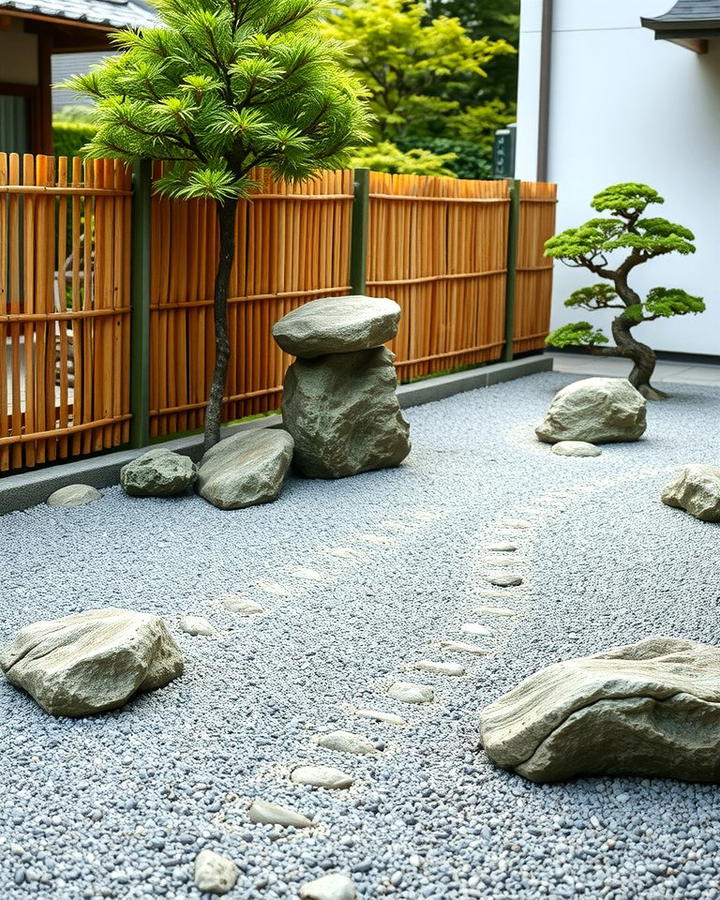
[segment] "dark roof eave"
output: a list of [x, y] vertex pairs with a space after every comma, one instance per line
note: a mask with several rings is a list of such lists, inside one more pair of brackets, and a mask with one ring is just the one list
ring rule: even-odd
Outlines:
[[720, 30], [720, 18], [713, 19], [673, 20], [665, 20], [661, 18], [651, 18], [641, 17], [641, 22], [642, 26], [658, 32], [682, 32], [685, 36], [692, 37], [701, 37], [706, 36], [706, 32], [711, 32]]

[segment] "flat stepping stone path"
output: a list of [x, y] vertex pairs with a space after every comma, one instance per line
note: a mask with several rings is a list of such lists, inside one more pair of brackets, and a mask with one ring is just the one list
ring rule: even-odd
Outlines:
[[399, 681], [392, 684], [388, 690], [388, 695], [394, 699], [404, 703], [419, 704], [431, 703], [435, 697], [434, 691], [429, 686], [408, 682]]
[[489, 582], [494, 585], [500, 587], [509, 587], [518, 586], [523, 583], [523, 578], [520, 576], [508, 574], [498, 574], [490, 577]]
[[481, 606], [475, 611], [479, 614], [499, 616], [513, 616], [518, 614], [518, 611], [505, 607], [501, 607]]
[[424, 660], [414, 665], [415, 669], [441, 675], [459, 677], [467, 674], [467, 670], [461, 665], [449, 662], [438, 662], [430, 660]]
[[299, 567], [291, 570], [291, 575], [295, 577], [318, 582], [326, 581], [326, 576], [322, 573], [315, 569], [303, 567]]
[[290, 776], [292, 782], [299, 784], [329, 789], [348, 789], [354, 784], [354, 778], [338, 769], [333, 767], [322, 765], [301, 765], [294, 768]]
[[292, 593], [280, 584], [276, 582], [264, 579], [260, 579], [256, 583], [259, 588], [264, 591], [273, 595], [283, 597], [290, 597]]
[[251, 822], [259, 824], [275, 824], [285, 827], [305, 828], [310, 826], [314, 823], [307, 817], [297, 812], [256, 798], [252, 803], [248, 811], [248, 817]]
[[263, 607], [256, 603], [243, 597], [235, 595], [228, 595], [222, 599], [223, 606], [229, 611], [244, 616], [262, 615], [265, 611]]
[[372, 742], [363, 736], [347, 731], [339, 730], [323, 735], [316, 738], [316, 744], [324, 748], [342, 752], [360, 755], [377, 752]]
[[329, 548], [325, 552], [335, 557], [343, 559], [347, 559], [359, 562], [367, 562], [368, 558], [366, 554], [359, 550], [353, 548], [343, 547]]
[[517, 551], [519, 545], [509, 542], [498, 542], [487, 546], [486, 549], [491, 552], [499, 552], [508, 553]]
[[209, 849], [203, 849], [195, 859], [194, 876], [195, 884], [199, 891], [217, 894], [226, 894], [235, 886], [239, 873], [237, 865], [231, 860]]
[[330, 874], [300, 886], [299, 897], [305, 900], [356, 900], [357, 893], [353, 883], [349, 876], [342, 874]]
[[486, 656], [491, 654], [492, 650], [470, 643], [447, 640], [440, 642], [439, 647], [449, 651], [465, 653], [480, 656]]
[[517, 559], [511, 556], [506, 557], [487, 557], [483, 559], [483, 565], [490, 567], [501, 567], [517, 565]]
[[569, 441], [560, 441], [552, 446], [552, 453], [556, 455], [570, 457], [587, 458], [601, 456], [602, 450], [594, 444], [583, 441]]
[[61, 488], [52, 493], [46, 501], [48, 506], [53, 507], [71, 507], [83, 505], [101, 499], [102, 495], [98, 490], [91, 486], [83, 484], [72, 484]]
[[180, 618], [180, 627], [182, 631], [192, 636], [212, 636], [218, 633], [206, 617], [187, 615]]
[[461, 630], [463, 633], [484, 636], [489, 636], [493, 633], [490, 628], [480, 623], [466, 623], [461, 626]]
[[524, 530], [532, 527], [532, 523], [526, 520], [511, 518], [502, 518], [501, 523], [504, 527]]
[[372, 719], [376, 721], [399, 726], [405, 726], [409, 724], [405, 719], [395, 714], [367, 708], [355, 709], [354, 714], [360, 717]]

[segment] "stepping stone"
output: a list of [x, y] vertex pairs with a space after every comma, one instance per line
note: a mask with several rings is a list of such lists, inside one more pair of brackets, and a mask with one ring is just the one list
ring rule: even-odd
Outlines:
[[439, 642], [440, 648], [448, 651], [466, 653], [479, 656], [486, 656], [492, 654], [492, 650], [468, 643], [446, 640]]
[[501, 616], [513, 616], [518, 614], [518, 611], [505, 607], [494, 607], [486, 606], [477, 608], [476, 612], [479, 614]]
[[433, 690], [427, 686], [409, 682], [394, 682], [388, 690], [389, 696], [396, 700], [407, 703], [418, 704], [423, 704], [432, 702], [435, 696]]
[[342, 752], [361, 755], [376, 752], [375, 746], [366, 737], [347, 731], [339, 730], [324, 735], [318, 736], [315, 741], [318, 746], [337, 751]]
[[482, 599], [495, 600], [499, 599], [504, 600], [508, 600], [508, 595], [507, 591], [478, 590], [477, 597]]
[[309, 818], [295, 811], [256, 798], [251, 805], [248, 811], [249, 821], [259, 824], [276, 824], [285, 827], [306, 828], [313, 824]]
[[348, 876], [341, 874], [330, 874], [301, 886], [299, 890], [299, 897], [305, 900], [356, 900], [357, 893], [352, 881]]
[[292, 570], [290, 574], [296, 577], [317, 582], [322, 582], [326, 581], [326, 576], [322, 573], [314, 569], [302, 567], [295, 568], [297, 569]]
[[506, 527], [510, 528], [521, 529], [528, 529], [532, 527], [532, 523], [526, 520], [520, 519], [509, 518], [505, 518], [501, 520], [501, 524]]
[[321, 765], [300, 765], [293, 769], [290, 778], [293, 783], [329, 789], [346, 789], [351, 787], [354, 782], [353, 777], [333, 767]]
[[552, 452], [557, 455], [572, 457], [596, 457], [602, 454], [602, 449], [591, 443], [583, 441], [568, 441], [561, 441], [553, 445]]
[[401, 311], [400, 306], [391, 299], [359, 295], [317, 299], [291, 311], [272, 326], [272, 335], [279, 346], [288, 353], [303, 359], [311, 359], [329, 354], [340, 354], [376, 348], [392, 339], [397, 333]]
[[353, 711], [356, 716], [372, 719], [376, 721], [401, 726], [405, 726], [409, 724], [406, 720], [399, 716], [394, 714], [375, 710], [367, 708], [362, 708]]
[[417, 511], [410, 514], [415, 518], [421, 521], [428, 522], [433, 522], [438, 518], [440, 514], [436, 512], [428, 511]]
[[238, 595], [228, 595], [222, 598], [223, 606], [229, 611], [244, 616], [262, 615], [265, 611], [263, 607], [253, 601], [247, 599]]
[[506, 557], [487, 557], [483, 559], [483, 565], [491, 567], [493, 566], [498, 567], [512, 566], [517, 564], [517, 559], [511, 556]]
[[467, 670], [462, 666], [458, 664], [447, 662], [437, 662], [430, 660], [423, 660], [412, 667], [416, 669], [436, 674], [457, 677], [463, 676], [467, 674]]
[[81, 484], [71, 484], [57, 490], [50, 495], [46, 502], [49, 507], [71, 507], [78, 506], [101, 499], [101, 493], [92, 486]]
[[227, 893], [235, 886], [239, 873], [239, 869], [233, 861], [211, 850], [205, 849], [198, 854], [195, 861], [194, 878], [197, 889], [202, 892], [221, 894]]
[[516, 544], [508, 542], [499, 542], [492, 544], [488, 545], [486, 549], [491, 552], [513, 552], [517, 551], [518, 547]]
[[278, 583], [270, 580], [260, 579], [256, 583], [260, 589], [275, 596], [290, 597], [291, 595], [288, 590]]
[[492, 633], [491, 629], [484, 625], [477, 623], [466, 623], [461, 626], [461, 631], [464, 633], [485, 636], [490, 636]]
[[497, 574], [488, 579], [491, 584], [500, 587], [509, 587], [518, 586], [523, 583], [523, 578], [517, 575], [503, 574]]
[[212, 636], [218, 633], [207, 619], [203, 617], [186, 615], [180, 618], [180, 627], [182, 631], [192, 636]]
[[393, 544], [393, 540], [387, 537], [370, 534], [362, 534], [358, 537], [364, 541], [382, 546], [390, 546]]
[[347, 559], [360, 562], [368, 562], [368, 557], [361, 551], [353, 548], [341, 547], [337, 547], [326, 550], [328, 554], [338, 558]]

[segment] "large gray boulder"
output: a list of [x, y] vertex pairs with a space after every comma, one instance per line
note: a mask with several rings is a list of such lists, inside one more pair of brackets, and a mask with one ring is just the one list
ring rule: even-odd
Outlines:
[[661, 496], [662, 502], [671, 507], [681, 508], [698, 519], [709, 522], [720, 522], [720, 467], [708, 465], [695, 464], [684, 467], [680, 475], [663, 489]]
[[670, 777], [689, 781], [720, 782], [720, 648], [680, 639], [657, 637], [588, 657], [557, 663], [534, 674], [483, 710], [480, 717], [480, 735], [486, 754], [497, 764], [536, 782], [555, 782], [579, 776], [628, 775]]
[[321, 478], [339, 478], [370, 470], [400, 465], [410, 451], [409, 425], [402, 415], [395, 391], [397, 383], [392, 354], [383, 346], [371, 350], [328, 355], [312, 360], [298, 360], [286, 371], [282, 405], [283, 423], [295, 440], [294, 466], [306, 477]]
[[28, 692], [46, 712], [59, 716], [84, 716], [121, 706], [137, 691], [149, 691], [166, 685], [183, 672], [183, 658], [162, 619], [156, 616], [122, 609], [109, 608], [79, 613], [55, 620], [38, 622], [22, 628], [10, 643], [0, 651], [0, 667], [10, 683]]
[[560, 390], [555, 396], [543, 421], [535, 430], [539, 439], [552, 444], [562, 441], [580, 441], [594, 443], [637, 441], [646, 430], [646, 400], [626, 379], [594, 377], [575, 382]]
[[165, 497], [178, 495], [184, 493], [194, 484], [197, 477], [197, 465], [188, 457], [163, 448], [154, 448], [122, 467], [120, 474], [120, 483], [127, 494], [140, 497]]
[[273, 336], [280, 347], [287, 352], [300, 358], [309, 359], [332, 353], [343, 353], [375, 348], [392, 339], [397, 333], [401, 310], [397, 303], [389, 299], [355, 295], [353, 296], [324, 298], [309, 302], [287, 314], [274, 325], [272, 330]]
[[200, 462], [196, 490], [206, 500], [221, 509], [237, 509], [270, 502], [276, 499], [282, 489], [293, 454], [293, 440], [289, 433], [281, 429], [263, 429], [237, 433], [219, 442], [204, 454]]

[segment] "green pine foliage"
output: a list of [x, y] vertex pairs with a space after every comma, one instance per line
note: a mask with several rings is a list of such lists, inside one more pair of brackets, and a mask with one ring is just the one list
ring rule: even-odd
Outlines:
[[371, 146], [362, 147], [354, 152], [349, 162], [353, 167], [365, 167], [374, 171], [402, 174], [442, 176], [456, 177], [452, 167], [457, 158], [454, 152], [439, 154], [420, 148], [411, 148], [405, 151], [391, 141], [383, 141]]
[[319, 3], [310, 0], [158, 0], [161, 27], [119, 33], [113, 40], [124, 53], [106, 60], [101, 67], [71, 80], [67, 87], [95, 98], [98, 131], [85, 149], [92, 158], [110, 156], [130, 161], [147, 158], [167, 161], [168, 167], [157, 189], [171, 196], [183, 198], [203, 197], [218, 200], [249, 196], [254, 188], [250, 173], [255, 166], [268, 167], [276, 177], [302, 181], [320, 169], [340, 166], [347, 160], [349, 147], [365, 142], [368, 118], [362, 98], [363, 89], [342, 64], [342, 46], [318, 33]]

